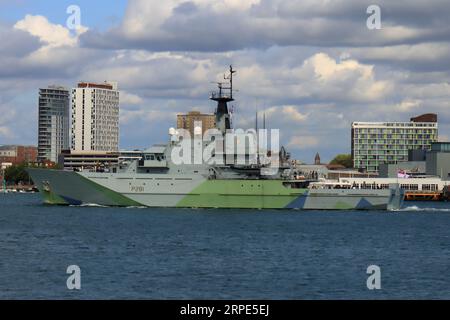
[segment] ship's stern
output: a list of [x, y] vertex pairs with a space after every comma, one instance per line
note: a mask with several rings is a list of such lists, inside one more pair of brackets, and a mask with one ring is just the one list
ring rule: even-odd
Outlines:
[[405, 194], [405, 190], [401, 189], [399, 184], [391, 184], [390, 187], [390, 196], [387, 208], [387, 210], [392, 211], [400, 210], [402, 207], [404, 202]]

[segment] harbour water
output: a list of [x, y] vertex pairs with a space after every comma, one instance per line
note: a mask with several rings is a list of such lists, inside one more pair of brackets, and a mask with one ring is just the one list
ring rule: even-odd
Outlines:
[[[58, 207], [42, 205], [39, 194], [0, 194], [0, 299], [262, 299], [450, 299], [450, 203], [407, 203], [410, 207], [398, 212], [363, 212], [227, 210], [206, 210], [84, 207]], [[66, 286], [68, 265], [78, 265], [81, 269], [81, 290], [69, 291]], [[381, 269], [381, 290], [368, 290], [366, 269], [371, 265], [378, 265]]]

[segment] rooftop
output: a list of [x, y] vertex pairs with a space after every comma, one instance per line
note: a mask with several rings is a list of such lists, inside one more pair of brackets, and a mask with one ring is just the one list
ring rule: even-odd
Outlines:
[[77, 87], [80, 88], [94, 88], [112, 90], [117, 90], [117, 84], [115, 83], [110, 83], [106, 81], [103, 83], [85, 82], [79, 82]]
[[149, 148], [150, 149], [145, 150], [145, 153], [160, 154], [161, 154], [165, 153], [166, 147], [165, 145], [155, 145]]
[[36, 146], [28, 145], [0, 145], [0, 150], [8, 150], [14, 148], [22, 147], [29, 148], [37, 148]]
[[361, 121], [356, 121], [352, 123], [352, 126], [388, 126], [386, 127], [401, 125], [399, 126], [404, 126], [411, 127], [420, 126], [424, 124], [435, 127], [437, 126], [437, 114], [430, 113], [426, 114], [411, 118], [410, 121], [380, 121], [382, 122], [370, 121], [365, 122]]

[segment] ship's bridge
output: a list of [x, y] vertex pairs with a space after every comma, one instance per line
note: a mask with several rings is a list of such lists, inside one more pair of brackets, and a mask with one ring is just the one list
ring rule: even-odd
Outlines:
[[166, 146], [158, 145], [156, 145], [144, 151], [143, 156], [139, 164], [140, 167], [155, 168], [167, 168], [168, 164], [167, 159], [165, 154], [166, 148]]

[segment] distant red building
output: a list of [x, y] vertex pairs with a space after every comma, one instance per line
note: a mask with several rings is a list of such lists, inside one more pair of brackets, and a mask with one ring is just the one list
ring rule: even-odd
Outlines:
[[23, 146], [11, 145], [9, 146], [0, 146], [0, 164], [9, 164], [16, 165], [24, 163], [33, 163], [37, 161], [37, 147], [31, 146]]
[[437, 114], [431, 113], [427, 113], [429, 114], [425, 114], [415, 117], [411, 118], [411, 122], [422, 122], [433, 123], [437, 123], [438, 119], [438, 118]]

